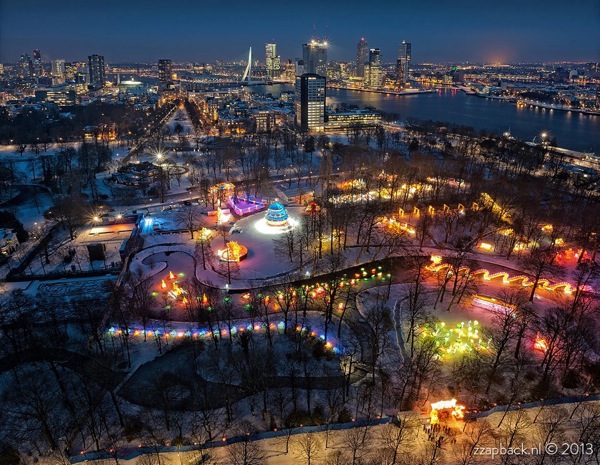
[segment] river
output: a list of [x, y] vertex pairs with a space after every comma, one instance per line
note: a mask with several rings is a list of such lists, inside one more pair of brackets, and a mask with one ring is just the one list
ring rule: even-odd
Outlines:
[[[422, 120], [437, 120], [502, 133], [509, 130], [513, 136], [530, 141], [545, 131], [552, 137], [556, 137], [558, 146], [572, 150], [593, 152], [600, 156], [600, 116], [585, 115], [580, 113], [536, 108], [521, 108], [510, 102], [487, 99], [469, 95], [459, 90], [447, 89], [425, 94], [400, 96], [336, 89], [327, 89], [327, 105], [334, 107], [342, 103], [357, 105], [362, 108], [373, 107], [385, 112], [399, 114], [401, 120], [411, 117]], [[253, 90], [258, 93], [270, 93], [276, 97], [283, 91], [294, 90], [290, 85], [275, 84], [268, 86], [254, 86]]]

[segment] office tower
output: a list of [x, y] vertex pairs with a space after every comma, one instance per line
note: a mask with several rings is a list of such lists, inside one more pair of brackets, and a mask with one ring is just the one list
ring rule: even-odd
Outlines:
[[106, 82], [105, 75], [105, 67], [104, 56], [95, 54], [88, 57], [89, 68], [88, 66], [89, 79], [88, 83], [92, 88], [97, 89], [104, 87]]
[[326, 84], [326, 77], [317, 74], [309, 73], [296, 77], [295, 90], [295, 102], [296, 124], [304, 131], [323, 131], [325, 122]]
[[377, 88], [381, 86], [382, 80], [381, 60], [380, 49], [369, 49], [369, 57], [367, 78], [366, 80], [368, 87]]
[[168, 59], [159, 59], [158, 64], [158, 76], [159, 82], [161, 86], [165, 87], [172, 83], [173, 81], [172, 60]]
[[18, 65], [19, 72], [19, 76], [22, 78], [27, 79], [31, 78], [33, 74], [33, 64], [31, 59], [28, 54], [23, 54], [20, 58]]
[[295, 80], [295, 76], [297, 75], [296, 70], [296, 63], [294, 62], [290, 59], [288, 59], [288, 61], [283, 64], [283, 71], [282, 76], [285, 81], [290, 82], [294, 82]]
[[281, 70], [281, 58], [277, 55], [276, 50], [276, 44], [265, 44], [265, 56], [266, 70], [267, 78], [273, 79], [279, 77]]
[[66, 68], [65, 67], [65, 60], [60, 59], [52, 61], [52, 79], [54, 85], [63, 84], [65, 81]]
[[362, 37], [358, 43], [357, 50], [356, 77], [365, 77], [365, 65], [368, 59], [368, 45], [367, 41]]
[[396, 70], [397, 78], [400, 83], [405, 84], [409, 82], [409, 67], [411, 59], [411, 43], [407, 43], [406, 41], [403, 41], [399, 49], [399, 53]]
[[328, 45], [326, 41], [320, 42], [312, 39], [311, 42], [303, 45], [303, 62], [304, 66], [303, 71], [306, 74], [317, 74], [321, 76], [326, 76], [327, 60], [327, 47]]
[[32, 77], [38, 78], [42, 76], [43, 74], [43, 69], [42, 64], [41, 53], [39, 49], [34, 49], [33, 52], [32, 73]]

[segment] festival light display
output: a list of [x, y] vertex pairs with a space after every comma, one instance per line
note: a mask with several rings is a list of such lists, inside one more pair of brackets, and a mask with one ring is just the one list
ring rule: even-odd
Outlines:
[[220, 260], [224, 261], [235, 262], [239, 262], [247, 258], [248, 253], [248, 249], [244, 246], [234, 241], [228, 241], [225, 249], [218, 250], [217, 254]]
[[[531, 287], [535, 284], [530, 278], [524, 275], [519, 275], [511, 276], [506, 272], [501, 272], [491, 273], [486, 269], [479, 269], [472, 272], [469, 267], [463, 266], [458, 269], [458, 273], [470, 274], [472, 276], [481, 276], [484, 281], [490, 281], [498, 278], [502, 278], [502, 283], [506, 285], [520, 282], [523, 287]], [[575, 289], [570, 283], [562, 282], [552, 284], [546, 279], [538, 279], [538, 288], [550, 291], [555, 291], [561, 289], [565, 294], [570, 295]], [[438, 256], [431, 256], [432, 264], [426, 268], [430, 271], [436, 273], [444, 269], [450, 268], [450, 264], [445, 263], [441, 263], [441, 258]]]
[[[178, 276], [171, 271], [170, 270], [166, 278], [161, 279], [160, 286], [160, 290], [165, 293], [174, 300], [180, 300], [184, 303], [186, 303], [188, 299], [184, 296], [188, 292], [181, 288], [178, 281], [176, 281], [177, 277], [183, 277], [185, 273], [178, 273]], [[156, 298], [159, 294], [158, 292], [154, 292], [151, 295]], [[168, 281], [172, 282], [171, 283], [171, 288], [172, 289], [168, 290]]]
[[265, 216], [268, 225], [273, 226], [286, 226], [289, 218], [287, 211], [281, 203], [275, 202], [270, 205], [267, 212]]
[[466, 323], [462, 322], [453, 325], [449, 325], [444, 322], [440, 322], [432, 324], [427, 323], [419, 328], [420, 338], [433, 338], [438, 349], [437, 354], [441, 358], [458, 354], [468, 353], [478, 349], [487, 350], [491, 342], [491, 338], [486, 340], [482, 338], [479, 332], [480, 328], [479, 322], [475, 320]]
[[297, 220], [289, 216], [285, 207], [280, 202], [275, 202], [270, 205], [264, 217], [255, 223], [255, 228], [261, 233], [269, 235], [278, 235], [289, 231], [295, 228], [298, 224]]
[[416, 235], [416, 230], [409, 223], [405, 222], [398, 221], [394, 218], [389, 218], [385, 217], [381, 219], [382, 225], [386, 227], [391, 230], [400, 234], [405, 233], [412, 235]]
[[544, 353], [548, 350], [548, 343], [546, 339], [542, 337], [541, 337], [539, 333], [538, 332], [534, 341], [534, 346], [533, 344], [534, 349]]
[[465, 406], [458, 404], [456, 399], [450, 399], [452, 400], [440, 401], [431, 404], [430, 420], [430, 424], [433, 425], [439, 424], [441, 415], [442, 417], [445, 412], [449, 413], [450, 417], [460, 421], [464, 418], [464, 414]]

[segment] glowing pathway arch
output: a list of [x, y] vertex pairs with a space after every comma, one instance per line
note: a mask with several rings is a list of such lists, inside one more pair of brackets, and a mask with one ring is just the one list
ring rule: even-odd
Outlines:
[[[532, 287], [535, 281], [524, 275], [519, 275], [511, 276], [506, 272], [501, 272], [491, 273], [486, 269], [479, 269], [472, 272], [469, 267], [464, 266], [459, 268], [458, 272], [469, 273], [474, 276], [480, 276], [485, 281], [490, 281], [501, 277], [503, 284], [512, 284], [520, 282], [523, 287]], [[564, 293], [568, 295], [577, 289], [568, 282], [561, 282], [552, 284], [546, 279], [538, 279], [538, 288], [547, 290], [554, 291], [562, 288]], [[441, 257], [437, 256], [432, 256], [432, 264], [427, 267], [428, 270], [437, 273], [442, 270], [450, 268], [449, 263], [441, 263]]]

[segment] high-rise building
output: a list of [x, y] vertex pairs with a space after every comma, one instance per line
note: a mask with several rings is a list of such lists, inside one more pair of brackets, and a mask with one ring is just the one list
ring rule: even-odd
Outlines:
[[403, 41], [399, 49], [399, 53], [397, 63], [396, 72], [398, 81], [403, 85], [409, 82], [409, 67], [411, 59], [411, 43], [407, 43], [406, 41]]
[[89, 68], [88, 66], [89, 79], [88, 83], [92, 88], [97, 89], [104, 87], [106, 82], [105, 75], [105, 65], [104, 56], [95, 54], [88, 57]]
[[376, 88], [380, 87], [382, 83], [382, 79], [381, 58], [380, 49], [377, 48], [369, 50], [369, 55], [368, 70], [366, 82], [367, 86], [371, 88]]
[[268, 78], [273, 79], [279, 77], [281, 70], [281, 58], [277, 55], [276, 50], [276, 44], [265, 44], [265, 53], [266, 73]]
[[42, 76], [43, 74], [43, 68], [42, 64], [41, 53], [39, 49], [34, 49], [33, 52], [32, 73], [32, 77], [38, 78]]
[[311, 42], [303, 45], [303, 62], [304, 66], [303, 71], [306, 74], [317, 74], [321, 76], [326, 76], [327, 68], [327, 47], [328, 45], [326, 41], [320, 42], [312, 39]]
[[60, 59], [52, 61], [52, 80], [54, 85], [63, 84], [65, 81], [66, 68], [65, 67], [65, 60]]
[[365, 38], [361, 38], [357, 46], [357, 52], [356, 75], [358, 77], [365, 77], [365, 65], [368, 59], [368, 44]]
[[33, 62], [28, 54], [24, 54], [20, 57], [18, 66], [19, 74], [20, 78], [28, 79], [32, 77], [33, 73]]
[[326, 90], [326, 79], [324, 76], [312, 73], [308, 73], [296, 77], [295, 90], [295, 104], [296, 124], [304, 131], [315, 131], [319, 132], [324, 130], [325, 120]]
[[173, 81], [172, 60], [168, 59], [159, 59], [158, 64], [158, 76], [159, 82], [161, 86], [165, 87], [172, 83]]

